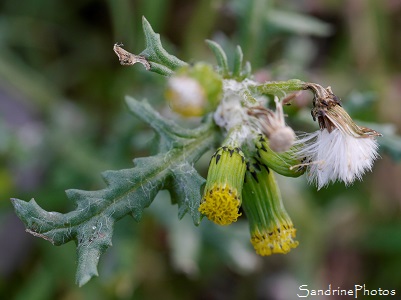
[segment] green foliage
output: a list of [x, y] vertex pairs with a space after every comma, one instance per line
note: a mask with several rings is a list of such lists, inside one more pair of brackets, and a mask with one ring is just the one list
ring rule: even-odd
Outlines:
[[226, 54], [219, 44], [215, 42], [210, 40], [206, 40], [206, 41], [210, 48], [213, 52], [216, 57], [218, 66], [219, 66], [219, 70], [222, 76], [225, 78], [229, 77], [229, 73], [228, 62]]
[[201, 187], [205, 180], [200, 177], [192, 165], [213, 143], [216, 134], [210, 118], [206, 120], [205, 125], [193, 130], [184, 129], [170, 121], [164, 119], [145, 102], [139, 102], [131, 98], [127, 98], [128, 107], [138, 117], [152, 126], [161, 137], [160, 146], [161, 152], [151, 157], [134, 159], [135, 167], [131, 169], [104, 172], [102, 176], [108, 186], [104, 190], [95, 191], [67, 190], [67, 195], [76, 205], [76, 210], [65, 214], [53, 212], [48, 212], [39, 207], [33, 198], [30, 202], [13, 199], [13, 204], [17, 214], [25, 224], [28, 232], [45, 239], [56, 245], [61, 245], [75, 239], [77, 246], [78, 265], [77, 270], [77, 282], [80, 286], [84, 284], [92, 277], [97, 275], [97, 266], [100, 256], [112, 244], [113, 224], [126, 215], [131, 214], [138, 222], [141, 218], [143, 209], [150, 205], [159, 190], [166, 189], [170, 191], [173, 201], [177, 203], [179, 208], [179, 217], [182, 218], [186, 212], [190, 213], [195, 224], [199, 224], [200, 216], [197, 209], [201, 198]]
[[212, 51], [216, 58], [219, 72], [223, 78], [233, 78], [240, 81], [251, 76], [251, 66], [249, 62], [246, 62], [244, 67], [243, 64], [243, 53], [241, 47], [237, 46], [235, 51], [234, 58], [234, 63], [233, 70], [231, 73], [228, 66], [228, 61], [227, 56], [225, 52], [219, 44], [215, 42], [210, 40], [206, 40], [206, 42]]
[[186, 65], [185, 62], [170, 54], [164, 49], [161, 43], [160, 35], [155, 33], [152, 28], [144, 16], [142, 19], [143, 28], [145, 36], [146, 44], [146, 48], [139, 54], [145, 57], [149, 62], [151, 67], [150, 70], [157, 73], [162, 75], [169, 76], [178, 68]]

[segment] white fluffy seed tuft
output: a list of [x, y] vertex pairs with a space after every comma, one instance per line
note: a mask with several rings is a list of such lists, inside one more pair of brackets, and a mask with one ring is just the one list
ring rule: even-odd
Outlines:
[[296, 145], [301, 149], [297, 152], [298, 157], [307, 163], [308, 181], [317, 185], [318, 189], [338, 180], [342, 181], [347, 185], [352, 184], [356, 179], [361, 180], [364, 173], [371, 170], [374, 161], [378, 156], [378, 144], [374, 137], [356, 137], [342, 132], [338, 129], [334, 129], [331, 133], [326, 128], [307, 135], [296, 141]]

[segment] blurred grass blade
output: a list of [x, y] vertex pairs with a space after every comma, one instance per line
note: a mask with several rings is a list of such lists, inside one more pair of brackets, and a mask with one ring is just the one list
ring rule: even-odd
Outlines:
[[268, 23], [277, 27], [284, 30], [299, 34], [303, 34], [319, 36], [327, 36], [331, 34], [333, 30], [331, 26], [327, 23], [316, 18], [306, 15], [294, 12], [291, 12], [272, 8], [268, 11], [267, 18]]

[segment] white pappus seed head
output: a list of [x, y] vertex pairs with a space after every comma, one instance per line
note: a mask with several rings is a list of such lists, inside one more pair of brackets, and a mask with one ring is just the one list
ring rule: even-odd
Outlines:
[[356, 179], [361, 180], [364, 173], [372, 168], [374, 160], [378, 157], [378, 144], [376, 140], [376, 136], [381, 136], [381, 134], [369, 128], [358, 126], [344, 109], [339, 99], [332, 91], [330, 87], [324, 88], [316, 83], [308, 83], [307, 87], [313, 91], [315, 95], [313, 104], [312, 115], [313, 119], [318, 121], [321, 130], [304, 137], [297, 141], [298, 149], [298, 156], [304, 163], [307, 167], [309, 177], [309, 181], [317, 184], [318, 189], [330, 183], [338, 180], [342, 181], [347, 185], [352, 184]]
[[374, 137], [356, 137], [336, 128], [330, 132], [326, 129], [319, 130], [313, 133], [305, 135], [304, 137], [296, 141], [296, 145], [300, 146], [297, 155], [307, 165], [308, 181], [317, 185], [318, 190], [330, 183], [338, 180], [342, 181], [347, 185], [352, 184], [356, 179], [361, 180], [364, 173], [372, 168], [374, 160], [378, 157], [378, 144]]

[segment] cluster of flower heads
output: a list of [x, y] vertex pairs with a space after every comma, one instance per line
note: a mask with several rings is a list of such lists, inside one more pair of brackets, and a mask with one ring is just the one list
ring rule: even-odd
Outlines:
[[[309, 182], [314, 183], [320, 188], [338, 180], [348, 185], [356, 179], [361, 179], [362, 175], [371, 168], [377, 156], [378, 145], [375, 139], [380, 134], [373, 130], [356, 125], [341, 105], [339, 100], [330, 89], [313, 83], [302, 83], [301, 89], [309, 89], [314, 93], [312, 114], [313, 119], [318, 121], [320, 129], [313, 133], [297, 137], [292, 129], [285, 124], [282, 101], [274, 95], [275, 109], [267, 108], [267, 99], [263, 94], [263, 85], [248, 79], [241, 81], [225, 78], [222, 82], [222, 95], [219, 95], [220, 102], [208, 111], [214, 111], [214, 121], [226, 135], [222, 145], [211, 158], [203, 197], [198, 210], [210, 220], [220, 225], [228, 225], [237, 221], [241, 214], [241, 206], [249, 221], [252, 244], [259, 255], [270, 255], [274, 253], [287, 253], [298, 245], [296, 239], [296, 230], [284, 207], [280, 191], [274, 176], [274, 172], [290, 177], [298, 177], [306, 172]], [[171, 98], [176, 106], [184, 102], [176, 101], [182, 93], [176, 88], [177, 82], [173, 78], [170, 82], [170, 95], [174, 92], [175, 96]], [[186, 82], [185, 88], [192, 86]]]

